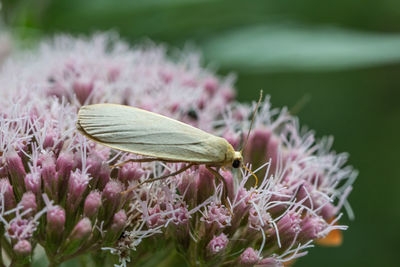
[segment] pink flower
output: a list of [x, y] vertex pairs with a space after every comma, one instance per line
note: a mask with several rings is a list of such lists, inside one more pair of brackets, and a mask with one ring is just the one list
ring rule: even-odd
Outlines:
[[227, 236], [224, 234], [222, 233], [218, 236], [214, 236], [212, 240], [208, 243], [207, 248], [208, 252], [212, 255], [214, 255], [223, 252], [226, 248], [228, 244], [229, 240]]
[[32, 250], [32, 247], [29, 241], [25, 240], [20, 240], [14, 245], [13, 249], [16, 254], [23, 257], [31, 254]]
[[241, 265], [246, 266], [252, 266], [256, 264], [260, 261], [260, 258], [257, 253], [253, 248], [249, 247], [240, 255], [240, 259], [239, 261]]
[[7, 89], [1, 92], [0, 119], [0, 223], [4, 226], [7, 245], [21, 258], [28, 259], [38, 242], [44, 247], [52, 265], [58, 265], [68, 258], [85, 254], [96, 254], [103, 248], [118, 256], [123, 265], [132, 260], [136, 264], [147, 257], [149, 251], [161, 247], [177, 251], [192, 265], [207, 261], [217, 266], [235, 263], [244, 266], [259, 264], [265, 266], [279, 266], [292, 259], [304, 256], [314, 240], [326, 236], [332, 231], [342, 231], [348, 227], [339, 224], [340, 211], [352, 189], [351, 185], [358, 173], [346, 165], [347, 155], [331, 152], [332, 139], [316, 138], [314, 132], [301, 130], [297, 120], [284, 109], [272, 109], [268, 97], [263, 101], [255, 118], [254, 128], [244, 149], [244, 162], [258, 177], [258, 185], [254, 188], [254, 178], [247, 170], [216, 169], [224, 179], [218, 179], [203, 165], [195, 166], [176, 176], [150, 183], [140, 183], [180, 169], [185, 163], [166, 163], [160, 162], [130, 163], [114, 169], [111, 165], [139, 156], [113, 150], [89, 140], [78, 133], [75, 126], [77, 111], [82, 105], [107, 102], [129, 105], [166, 115], [227, 139], [239, 151], [248, 130], [255, 105], [245, 105], [234, 102], [233, 77], [218, 77], [201, 66], [199, 56], [192, 53], [183, 53], [171, 61], [164, 47], [149, 44], [139, 47], [131, 48], [113, 35], [99, 34], [87, 39], [60, 36], [49, 42], [42, 43], [37, 51], [32, 51], [28, 57], [11, 57], [0, 70], [0, 84]]

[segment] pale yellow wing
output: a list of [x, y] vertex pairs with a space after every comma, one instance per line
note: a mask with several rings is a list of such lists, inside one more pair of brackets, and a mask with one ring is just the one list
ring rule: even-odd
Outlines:
[[147, 156], [163, 159], [187, 162], [210, 163], [223, 163], [226, 159], [226, 152], [233, 149], [225, 139], [212, 135], [201, 130], [173, 119], [154, 113], [133, 107], [113, 104], [96, 104], [81, 107], [78, 114], [78, 119], [77, 126], [78, 130], [89, 138], [99, 143], [115, 149]]

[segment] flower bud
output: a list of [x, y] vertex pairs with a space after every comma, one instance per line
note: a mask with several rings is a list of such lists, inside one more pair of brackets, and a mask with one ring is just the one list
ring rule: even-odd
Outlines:
[[118, 176], [118, 180], [125, 184], [126, 185], [128, 185], [130, 181], [137, 181], [144, 175], [144, 171], [143, 170], [140, 166], [140, 164], [132, 162], [130, 162], [125, 164], [119, 169]]
[[83, 246], [85, 242], [92, 232], [92, 226], [91, 222], [89, 218], [85, 217], [86, 218], [81, 219], [75, 226], [71, 232], [65, 243], [64, 255], [70, 255], [76, 253], [77, 250], [82, 246]]
[[87, 166], [89, 166], [87, 173], [91, 175], [89, 176], [97, 178], [101, 168], [103, 162], [100, 156], [95, 153], [91, 153], [86, 160], [88, 161], [86, 162]]
[[47, 193], [51, 198], [56, 200], [57, 202], [58, 200], [58, 192], [60, 185], [58, 176], [56, 172], [56, 163], [53, 155], [51, 154], [47, 154], [43, 156], [41, 164], [42, 166], [41, 176], [43, 180], [45, 193]]
[[220, 172], [222, 177], [223, 177], [225, 181], [224, 185], [226, 185], [226, 189], [225, 187], [224, 190], [227, 190], [227, 195], [231, 201], [233, 200], [234, 196], [234, 179], [231, 171], [227, 171], [223, 170]]
[[321, 214], [323, 218], [327, 221], [333, 218], [336, 214], [338, 210], [332, 203], [325, 203], [321, 210]]
[[148, 211], [148, 216], [143, 216], [146, 223], [149, 228], [155, 228], [158, 226], [165, 224], [166, 221], [158, 203], [153, 208], [149, 208]]
[[187, 248], [189, 241], [191, 237], [190, 236], [189, 221], [191, 217], [187, 207], [186, 203], [182, 202], [181, 203], [175, 204], [173, 207], [173, 212], [174, 213], [166, 215], [170, 218], [171, 222], [170, 224], [174, 231], [174, 236], [176, 239], [182, 246], [183, 247]]
[[63, 182], [64, 181], [68, 179], [75, 163], [73, 154], [70, 152], [61, 152], [57, 159], [56, 163], [56, 167], [57, 173], [61, 178]]
[[47, 212], [47, 216], [46, 232], [48, 236], [49, 241], [53, 242], [58, 244], [63, 234], [66, 220], [66, 217], [65, 210], [61, 207], [57, 205], [50, 208]]
[[104, 220], [107, 222], [115, 212], [115, 211], [118, 207], [120, 205], [121, 199], [121, 192], [123, 191], [123, 187], [120, 182], [119, 182], [115, 180], [110, 180], [106, 185], [102, 193], [102, 197], [104, 201], [103, 203], [104, 209], [104, 216], [105, 216]]
[[260, 257], [258, 256], [258, 252], [253, 249], [254, 248], [249, 247], [240, 255], [239, 262], [242, 266], [252, 266], [256, 264], [260, 261]]
[[32, 216], [36, 213], [37, 209], [36, 197], [34, 193], [30, 192], [25, 192], [22, 197], [20, 204], [23, 208], [24, 211], [30, 210], [27, 214], [28, 216]]
[[71, 173], [68, 186], [67, 199], [67, 211], [71, 213], [74, 213], [80, 204], [82, 200], [90, 179], [88, 175], [80, 172], [79, 170], [76, 171], [72, 173]]
[[243, 217], [247, 213], [250, 208], [250, 206], [248, 203], [250, 195], [250, 194], [245, 188], [241, 187], [236, 192], [236, 194], [234, 202], [235, 207], [233, 211], [232, 226], [234, 228], [238, 227]]
[[7, 168], [13, 183], [14, 190], [16, 190], [18, 196], [22, 196], [22, 194], [24, 190], [24, 179], [26, 175], [25, 169], [21, 158], [15, 151], [11, 151], [6, 157]]
[[39, 196], [41, 193], [41, 187], [42, 181], [40, 173], [36, 172], [31, 172], [26, 175], [24, 181], [26, 190], [28, 191], [32, 191], [36, 196]]
[[320, 217], [316, 216], [305, 216], [302, 221], [301, 224], [301, 231], [299, 235], [300, 240], [304, 242], [308, 242], [307, 241], [316, 239], [321, 237], [320, 233], [325, 229], [326, 229], [327, 225], [325, 221]]
[[191, 202], [196, 203], [197, 197], [197, 185], [195, 177], [196, 177], [197, 173], [195, 170], [191, 169], [184, 171], [181, 175], [179, 175], [180, 178], [178, 184], [178, 189], [181, 195], [183, 195], [185, 200], [189, 203]]
[[4, 179], [0, 179], [0, 191], [3, 195], [4, 199], [4, 204], [5, 210], [9, 210], [15, 207], [16, 206], [16, 202], [13, 190], [13, 188], [7, 178], [2, 178]]
[[190, 217], [189, 211], [188, 210], [186, 206], [177, 204], [175, 207], [176, 211], [172, 213], [171, 218], [172, 216], [172, 223], [173, 223], [178, 226], [187, 225], [189, 221]]
[[85, 104], [85, 103], [87, 99], [90, 95], [93, 90], [94, 86], [94, 84], [92, 81], [88, 80], [80, 80], [74, 82], [72, 88], [73, 86], [73, 90], [78, 100], [82, 105]]
[[87, 217], [91, 218], [96, 215], [99, 209], [102, 204], [101, 200], [101, 196], [100, 192], [96, 191], [94, 191], [90, 193], [89, 194], [86, 198], [84, 205], [83, 215]]
[[29, 241], [25, 240], [20, 240], [14, 245], [13, 249], [17, 256], [24, 257], [25, 257], [31, 254], [32, 250], [32, 247]]
[[107, 164], [103, 163], [99, 171], [98, 176], [98, 180], [97, 187], [101, 190], [103, 190], [105, 186], [110, 180], [110, 175], [111, 171], [109, 166]]
[[125, 211], [123, 210], [121, 210], [114, 215], [112, 224], [110, 228], [113, 233], [118, 233], [122, 231], [125, 226], [127, 222], [127, 216]]
[[[279, 194], [273, 194], [270, 199], [271, 202], [276, 202], [276, 203], [288, 201], [290, 200], [293, 194], [293, 190], [286, 187], [288, 186], [282, 184], [278, 184], [274, 186], [274, 191], [278, 193]], [[281, 204], [275, 205], [268, 210], [272, 215], [275, 215], [280, 214], [285, 210], [286, 210], [288, 206], [285, 202]]]
[[197, 171], [198, 175], [196, 179], [197, 184], [198, 200], [199, 202], [203, 201], [209, 197], [213, 192], [214, 191], [214, 187], [213, 183], [215, 178], [214, 179], [214, 175], [204, 166], [203, 165], [199, 166]]
[[228, 209], [224, 206], [213, 202], [209, 205], [208, 205], [204, 215], [201, 219], [201, 220], [206, 222], [206, 224], [210, 225], [214, 223], [218, 230], [226, 227], [230, 225], [231, 221], [231, 216]]
[[120, 236], [128, 222], [127, 221], [127, 216], [125, 210], [121, 210], [116, 213], [115, 213], [111, 224], [109, 228], [110, 229], [106, 231], [106, 234], [104, 240], [106, 244], [113, 244]]
[[[58, 151], [62, 148], [63, 142], [62, 140], [61, 142], [60, 134], [53, 129], [47, 129], [45, 138], [42, 145], [44, 149], [49, 148], [47, 149], [52, 149], [54, 150], [52, 151], [55, 152], [60, 152]], [[54, 149], [52, 147], [55, 145], [57, 141], [59, 141]]]
[[32, 225], [29, 224], [30, 220], [20, 218], [16, 218], [11, 221], [7, 231], [8, 236], [13, 240], [16, 240], [27, 239], [31, 238], [33, 233], [33, 229]]
[[[245, 152], [245, 157], [246, 161], [251, 162], [253, 167], [253, 168], [257, 168], [265, 162], [269, 160], [269, 156], [267, 159], [267, 148], [272, 132], [268, 129], [263, 128], [261, 129], [254, 129], [249, 138]], [[261, 174], [258, 176], [262, 177], [265, 175]]]
[[222, 252], [226, 249], [227, 246], [229, 241], [227, 237], [224, 233], [222, 233], [218, 236], [214, 236], [212, 240], [208, 243], [207, 248], [208, 255], [209, 254], [213, 256]]
[[301, 229], [300, 225], [301, 221], [300, 215], [294, 211], [289, 211], [278, 221], [277, 225], [279, 233], [281, 243], [283, 248], [287, 248], [289, 246], [300, 231]]
[[271, 223], [272, 219], [269, 213], [264, 210], [260, 209], [261, 217], [258, 213], [257, 211], [253, 206], [249, 211], [248, 221], [249, 227], [250, 228], [254, 230], [259, 231], [259, 229], [263, 229], [266, 230], [271, 227]]
[[[306, 181], [299, 187], [296, 198], [297, 199], [300, 201], [305, 200], [301, 203], [305, 206], [311, 208], [312, 206], [315, 207], [315, 204], [313, 200], [313, 194], [312, 196], [313, 187], [311, 184]], [[311, 201], [310, 199], [311, 196]]]
[[69, 237], [69, 238], [71, 241], [78, 240], [82, 241], [88, 237], [92, 230], [92, 226], [91, 221], [87, 218], [85, 217], [78, 222], [73, 229]]

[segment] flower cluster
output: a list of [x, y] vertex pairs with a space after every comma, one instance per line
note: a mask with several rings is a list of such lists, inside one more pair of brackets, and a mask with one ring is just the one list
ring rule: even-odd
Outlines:
[[[254, 122], [254, 128], [246, 141], [254, 106], [234, 103], [233, 77], [221, 78], [202, 68], [197, 55], [187, 52], [180, 52], [167, 59], [165, 48], [149, 44], [131, 48], [114, 36], [107, 34], [86, 39], [61, 36], [50, 42], [44, 42], [35, 52], [22, 54], [5, 62], [0, 75], [1, 92], [0, 119], [0, 223], [3, 251], [14, 264], [29, 264], [36, 246], [42, 245], [51, 264], [56, 265], [74, 257], [95, 252], [94, 262], [118, 262], [122, 265], [143, 263], [149, 260], [160, 262], [174, 253], [191, 265], [216, 266], [226, 264], [249, 266], [255, 265], [280, 266], [306, 254], [313, 241], [332, 243], [329, 234], [348, 228], [338, 223], [342, 206], [350, 210], [346, 200], [357, 173], [351, 167], [345, 166], [348, 155], [331, 152], [332, 138], [315, 140], [313, 132], [300, 130], [297, 119], [285, 109], [271, 109], [268, 97], [261, 105]], [[178, 175], [151, 183], [137, 185], [145, 180], [176, 171], [184, 165], [159, 162], [141, 163], [129, 163], [115, 168], [109, 167], [136, 156], [107, 148], [88, 140], [77, 132], [75, 127], [77, 110], [83, 105], [104, 102], [125, 104], [164, 114], [225, 138], [238, 150], [245, 143], [244, 156], [247, 168], [237, 171], [220, 169], [223, 182], [203, 166], [195, 166]]]

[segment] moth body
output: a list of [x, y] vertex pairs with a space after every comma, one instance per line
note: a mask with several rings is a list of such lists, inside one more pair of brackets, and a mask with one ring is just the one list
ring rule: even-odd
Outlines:
[[77, 129], [88, 138], [94, 141], [114, 149], [154, 158], [162, 161], [173, 162], [186, 162], [196, 164], [203, 164], [216, 167], [229, 166], [236, 168], [241, 167], [242, 157], [241, 152], [235, 151], [228, 141], [223, 138], [215, 136], [192, 126], [164, 116], [137, 108], [122, 105], [112, 104], [95, 104], [81, 107], [78, 114]]

